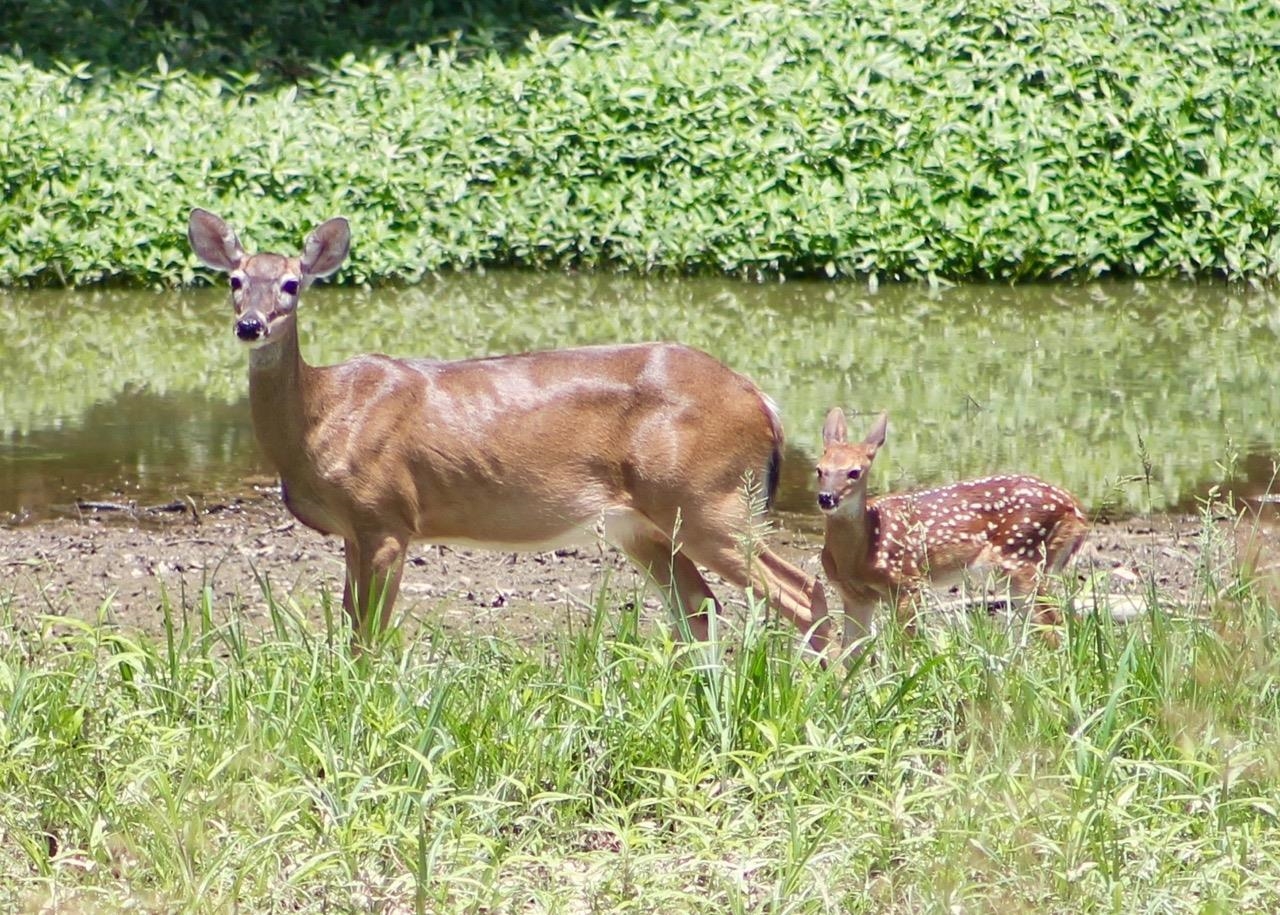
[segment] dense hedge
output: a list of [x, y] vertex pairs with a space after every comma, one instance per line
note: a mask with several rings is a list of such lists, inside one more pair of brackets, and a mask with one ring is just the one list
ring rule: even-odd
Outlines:
[[628, 15], [601, 14], [572, 30], [531, 38], [513, 53], [460, 53], [455, 46], [398, 53], [357, 51], [293, 85], [251, 74], [172, 69], [166, 59], [134, 76], [89, 62], [40, 65], [11, 53], [0, 60], [0, 95], [9, 113], [0, 123], [0, 283], [87, 282], [117, 276], [156, 284], [193, 278], [183, 234], [185, 210], [195, 203], [225, 212], [255, 245], [295, 246], [307, 225], [337, 210], [353, 218], [357, 242], [347, 279], [413, 278], [446, 265], [508, 264], [705, 272], [1000, 278], [1125, 274], [1273, 276], [1280, 259], [1280, 4], [1202, 0], [1157, 5], [1145, 0], [840, 0], [778, 3], [716, 0], [695, 4], [653, 2]]
[[[520, 44], [529, 31], [575, 29], [577, 20], [562, 0], [258, 0], [252, 4], [209, 0], [0, 0], [0, 53], [19, 54], [45, 68], [57, 62], [86, 61], [115, 70], [137, 70], [153, 66], [158, 54], [164, 54], [170, 65], [200, 72], [254, 72], [271, 81], [323, 73], [327, 62], [357, 49], [394, 51], [422, 44], [452, 43], [467, 49], [508, 49]], [[628, 3], [581, 1], [585, 9], [604, 6], [627, 10]]]

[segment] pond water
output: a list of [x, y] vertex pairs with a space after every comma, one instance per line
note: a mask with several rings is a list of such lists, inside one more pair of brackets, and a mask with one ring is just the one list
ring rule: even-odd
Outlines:
[[[1076, 491], [1092, 511], [1118, 514], [1187, 508], [1216, 483], [1253, 497], [1269, 491], [1279, 439], [1280, 387], [1273, 383], [1280, 318], [1277, 292], [1216, 284], [1132, 283], [926, 288], [915, 286], [791, 282], [758, 285], [717, 280], [498, 273], [444, 276], [411, 288], [349, 289], [317, 287], [307, 292], [300, 315], [304, 354], [312, 363], [334, 362], [363, 351], [447, 358], [606, 341], [680, 340], [705, 349], [756, 380], [782, 407], [788, 442], [780, 508], [814, 516], [811, 478], [824, 414], [835, 403], [852, 412], [891, 411], [889, 438], [872, 478], [873, 491], [926, 485], [999, 471], [1033, 472]], [[74, 511], [77, 500], [157, 503], [208, 498], [268, 476], [249, 427], [246, 354], [232, 337], [228, 293], [222, 288], [178, 291], [0, 291], [0, 503], [0, 522], [19, 523]], [[859, 435], [870, 417], [854, 416], [850, 435]]]

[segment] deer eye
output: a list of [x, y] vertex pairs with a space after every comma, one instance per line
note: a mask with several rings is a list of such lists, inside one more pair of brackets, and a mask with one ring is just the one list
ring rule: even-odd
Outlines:
[[847, 478], [850, 480], [856, 480], [860, 478], [861, 472], [860, 468], [852, 468], [847, 473]]
[[243, 285], [243, 281], [241, 277], [237, 276], [230, 276], [230, 286], [233, 291], [239, 291]]
[[287, 279], [281, 283], [281, 288], [284, 293], [291, 296], [298, 294], [299, 288], [299, 282], [295, 279]]

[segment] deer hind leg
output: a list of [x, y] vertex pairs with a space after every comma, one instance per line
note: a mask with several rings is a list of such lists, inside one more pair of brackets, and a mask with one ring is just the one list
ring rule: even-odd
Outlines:
[[628, 556], [660, 590], [674, 612], [681, 615], [687, 621], [689, 634], [695, 642], [709, 639], [709, 614], [720, 612], [720, 605], [695, 564], [653, 525], [646, 520], [628, 516], [612, 518], [606, 521], [605, 536]]
[[904, 633], [910, 637], [914, 637], [917, 632], [917, 624], [923, 588], [919, 583], [904, 583], [890, 591], [890, 600], [895, 612], [896, 617]]
[[803, 632], [807, 632], [810, 644], [814, 651], [823, 654], [829, 650], [832, 640], [826, 595], [822, 585], [814, 578], [808, 575], [767, 548], [759, 548], [752, 564], [752, 584], [762, 589], [770, 601]]
[[759, 547], [749, 559], [745, 547], [735, 542], [731, 536], [693, 538], [690, 534], [690, 553], [693, 559], [715, 572], [740, 589], [752, 588], [806, 635], [810, 646], [816, 653], [825, 658], [832, 642], [825, 592], [817, 581], [766, 548]]
[[[408, 539], [389, 535], [345, 540], [345, 556], [347, 572], [343, 603], [353, 628], [353, 640], [358, 644], [369, 644], [374, 634], [385, 630], [398, 592], [408, 546]], [[376, 617], [376, 625], [371, 625]]]
[[1047, 558], [1043, 554], [1039, 561], [1030, 561], [1010, 562], [1005, 568], [1009, 581], [1011, 595], [1021, 599], [1023, 607], [1029, 608], [1032, 622], [1037, 625], [1051, 627], [1057, 625], [1060, 620], [1057, 606], [1047, 595], [1048, 574], [1051, 567]]
[[[1084, 521], [1074, 516], [1067, 516], [1058, 521], [1053, 527], [1041, 545], [1038, 560], [1035, 564], [1025, 563], [1015, 572], [1010, 575], [1011, 581], [1018, 592], [1030, 596], [1032, 621], [1038, 625], [1057, 626], [1061, 621], [1058, 605], [1046, 595], [1050, 576], [1059, 575], [1078, 551], [1083, 543], [1088, 527]], [[1057, 638], [1046, 633], [1048, 640], [1057, 642]]]
[[1088, 523], [1073, 515], [1061, 519], [1053, 528], [1045, 542], [1045, 565], [1047, 572], [1060, 573], [1080, 549], [1088, 532]]

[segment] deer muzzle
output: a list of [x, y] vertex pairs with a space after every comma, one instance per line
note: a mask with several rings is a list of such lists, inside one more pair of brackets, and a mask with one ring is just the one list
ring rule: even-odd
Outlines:
[[238, 320], [235, 325], [236, 336], [241, 340], [248, 343], [257, 342], [265, 336], [267, 328], [265, 322], [255, 315], [249, 315]]

